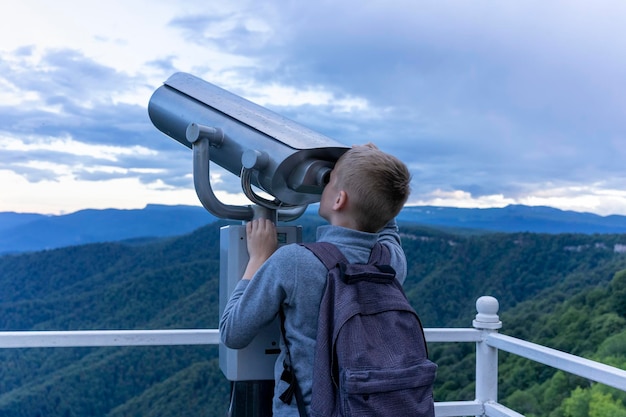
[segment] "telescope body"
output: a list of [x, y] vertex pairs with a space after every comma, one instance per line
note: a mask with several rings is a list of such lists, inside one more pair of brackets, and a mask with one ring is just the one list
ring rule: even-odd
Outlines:
[[[189, 148], [194, 146], [193, 141], [206, 135], [213, 135], [209, 153], [210, 160], [236, 175], [241, 177], [245, 171], [247, 181], [276, 198], [277, 207], [290, 207], [305, 206], [319, 201], [322, 191], [328, 180], [328, 176], [337, 159], [348, 149], [345, 145], [298, 124], [269, 110], [192, 75], [184, 73], [176, 73], [154, 92], [149, 102], [148, 111], [151, 121], [159, 130]], [[207, 134], [207, 126], [212, 133]]]

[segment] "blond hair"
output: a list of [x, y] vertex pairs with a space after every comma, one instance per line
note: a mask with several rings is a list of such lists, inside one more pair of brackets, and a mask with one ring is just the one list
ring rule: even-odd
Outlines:
[[337, 183], [339, 187], [347, 192], [353, 208], [354, 219], [360, 230], [368, 232], [377, 232], [399, 213], [409, 197], [411, 176], [407, 166], [397, 158], [380, 150], [372, 145], [355, 146], [349, 150], [337, 161], [334, 174], [337, 178]]

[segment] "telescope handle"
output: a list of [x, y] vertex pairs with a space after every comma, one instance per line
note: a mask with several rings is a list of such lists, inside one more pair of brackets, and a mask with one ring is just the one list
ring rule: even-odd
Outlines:
[[193, 170], [194, 186], [198, 197], [204, 208], [217, 217], [237, 220], [248, 221], [254, 218], [254, 211], [251, 206], [242, 206], [228, 205], [221, 202], [215, 195], [212, 189], [210, 181], [210, 155], [209, 150], [212, 145], [211, 140], [219, 146], [224, 137], [221, 129], [210, 128], [192, 123], [187, 127], [187, 140], [192, 143], [193, 157]]
[[[258, 217], [265, 217], [281, 221], [289, 221], [294, 220], [304, 214], [307, 206], [286, 206], [282, 208], [275, 202], [263, 199], [252, 192], [249, 182], [249, 170], [243, 168], [241, 177], [244, 184], [247, 183], [248, 188], [244, 187], [245, 195], [261, 207], [228, 205], [221, 202], [214, 194], [210, 181], [210, 147], [219, 148], [224, 140], [224, 135], [221, 129], [190, 123], [186, 131], [186, 139], [192, 144], [193, 156], [193, 168], [194, 186], [198, 197], [204, 208], [217, 217], [236, 220], [249, 221]], [[273, 214], [267, 213], [270, 210]], [[252, 200], [250, 192], [254, 198]]]

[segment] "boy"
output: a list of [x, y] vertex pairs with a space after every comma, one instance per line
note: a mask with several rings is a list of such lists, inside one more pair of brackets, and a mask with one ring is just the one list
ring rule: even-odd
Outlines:
[[[221, 337], [226, 346], [237, 349], [245, 347], [263, 327], [273, 321], [282, 307], [285, 315], [285, 331], [296, 377], [308, 413], [311, 396], [312, 374], [320, 303], [325, 287], [328, 270], [311, 251], [297, 244], [287, 245], [277, 249], [276, 231], [272, 221], [265, 219], [250, 221], [246, 226], [249, 261], [242, 277], [225, 308], [220, 323]], [[401, 284], [406, 279], [406, 259], [402, 249], [395, 218], [405, 203], [410, 193], [410, 174], [406, 166], [396, 158], [381, 151], [372, 144], [352, 147], [338, 160], [322, 193], [318, 214], [331, 224], [317, 230], [317, 241], [331, 242], [337, 246], [350, 263], [367, 263], [372, 248], [378, 240], [390, 249], [392, 265]], [[281, 338], [281, 351], [275, 365], [275, 391], [273, 401], [273, 416], [278, 417], [299, 415], [295, 398], [289, 405], [278, 398], [289, 386], [281, 377], [286, 350]]]

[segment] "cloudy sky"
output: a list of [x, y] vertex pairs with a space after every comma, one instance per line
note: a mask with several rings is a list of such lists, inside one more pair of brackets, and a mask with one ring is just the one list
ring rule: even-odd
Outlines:
[[[397, 0], [375, 1], [201, 0], [18, 1], [4, 6], [0, 15], [0, 211], [60, 214], [87, 208], [140, 208], [149, 203], [198, 205], [191, 177], [191, 151], [158, 131], [147, 118], [149, 96], [177, 70], [191, 73], [264, 106], [347, 145], [371, 141], [405, 161], [413, 173], [411, 204], [465, 207], [500, 207], [509, 204], [543, 205], [601, 214], [626, 214], [626, 1], [568, 1]], [[244, 203], [236, 176], [214, 170], [213, 187], [225, 203]]]

